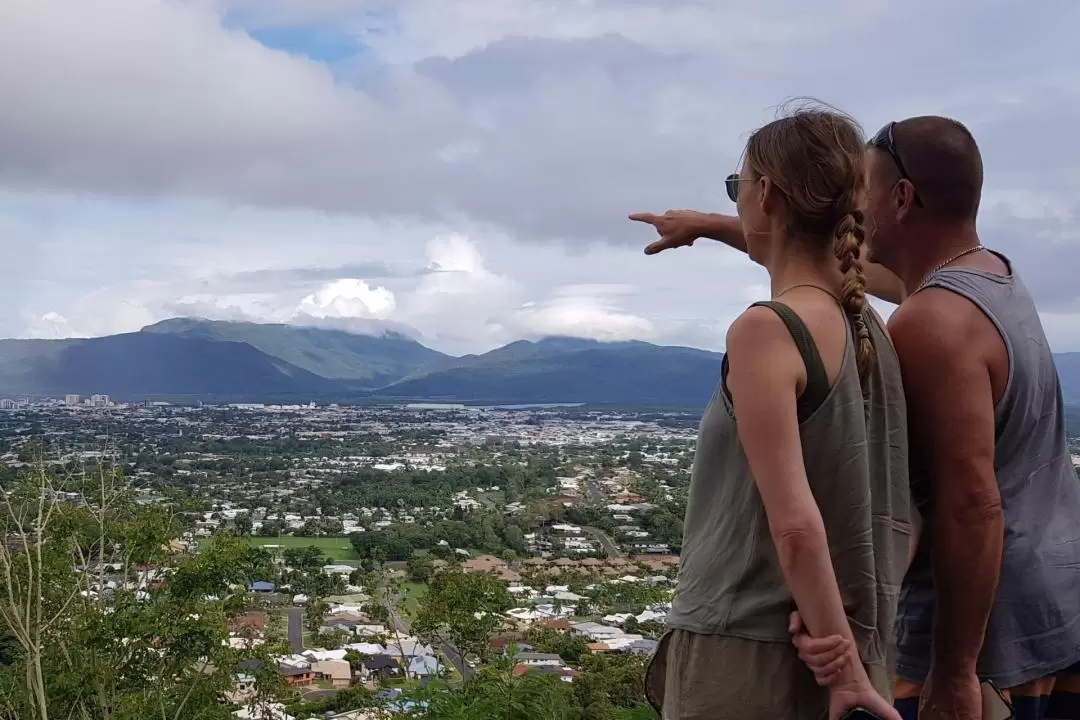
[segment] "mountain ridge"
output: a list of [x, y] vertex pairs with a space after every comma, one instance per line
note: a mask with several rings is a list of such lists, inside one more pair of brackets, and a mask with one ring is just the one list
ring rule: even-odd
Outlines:
[[[131, 401], [166, 396], [191, 398], [206, 397], [252, 401], [281, 398], [301, 398], [349, 402], [438, 400], [452, 402], [508, 404], [560, 402], [665, 406], [703, 407], [711, 397], [720, 375], [722, 353], [688, 347], [657, 345], [642, 341], [609, 342], [564, 336], [515, 341], [487, 352], [454, 357], [434, 350], [399, 332], [371, 335], [304, 326], [172, 318], [134, 332], [98, 338], [50, 340], [0, 340], [0, 394], [30, 394], [103, 393]], [[1064, 399], [1071, 404], [1080, 404], [1080, 352], [1056, 354]]]

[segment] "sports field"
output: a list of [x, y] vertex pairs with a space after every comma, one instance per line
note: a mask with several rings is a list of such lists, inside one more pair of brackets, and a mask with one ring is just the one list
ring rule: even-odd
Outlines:
[[250, 543], [257, 546], [277, 546], [281, 548], [316, 546], [332, 561], [355, 561], [359, 559], [348, 537], [302, 537], [284, 536], [282, 537], [252, 537], [248, 539]]

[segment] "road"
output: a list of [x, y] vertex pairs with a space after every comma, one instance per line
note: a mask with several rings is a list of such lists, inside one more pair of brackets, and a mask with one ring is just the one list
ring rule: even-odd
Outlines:
[[303, 632], [304, 608], [296, 607], [290, 607], [285, 610], [288, 617], [288, 639], [293, 653], [300, 653], [304, 651]]
[[599, 485], [597, 481], [593, 479], [586, 479], [586, 487], [590, 497], [590, 504], [596, 506], [600, 506], [604, 505], [604, 499], [599, 488]]
[[604, 532], [598, 528], [587, 526], [583, 526], [582, 531], [600, 542], [608, 556], [612, 558], [620, 558], [625, 556], [625, 554], [612, 539]]

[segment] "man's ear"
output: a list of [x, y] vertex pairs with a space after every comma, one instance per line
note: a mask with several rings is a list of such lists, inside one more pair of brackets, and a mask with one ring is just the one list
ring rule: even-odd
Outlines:
[[912, 183], [905, 178], [900, 178], [893, 187], [892, 194], [892, 199], [895, 212], [898, 221], [903, 221], [912, 211], [916, 204], [915, 200], [916, 196], [915, 189]]

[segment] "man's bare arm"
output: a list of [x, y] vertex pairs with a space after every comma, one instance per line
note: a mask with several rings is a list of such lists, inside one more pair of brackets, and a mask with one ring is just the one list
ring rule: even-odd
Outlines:
[[926, 526], [933, 539], [933, 564], [937, 603], [933, 636], [933, 676], [946, 681], [973, 676], [997, 586], [1002, 558], [1003, 518], [994, 465], [995, 423], [993, 391], [987, 359], [985, 333], [988, 322], [969, 301], [946, 290], [930, 289], [911, 298], [891, 319], [889, 326], [902, 368], [907, 405], [913, 467], [926, 473], [932, 488], [932, 504]]
[[[668, 249], [692, 245], [695, 240], [702, 238], [716, 240], [744, 253], [747, 249], [740, 220], [735, 216], [686, 210], [670, 210], [661, 215], [649, 213], [635, 213], [630, 215], [631, 220], [654, 225], [661, 237], [646, 247], [645, 253], [651, 255]], [[881, 265], [864, 261], [863, 267], [869, 293], [885, 301], [899, 304], [904, 296], [904, 287], [899, 278]]]

